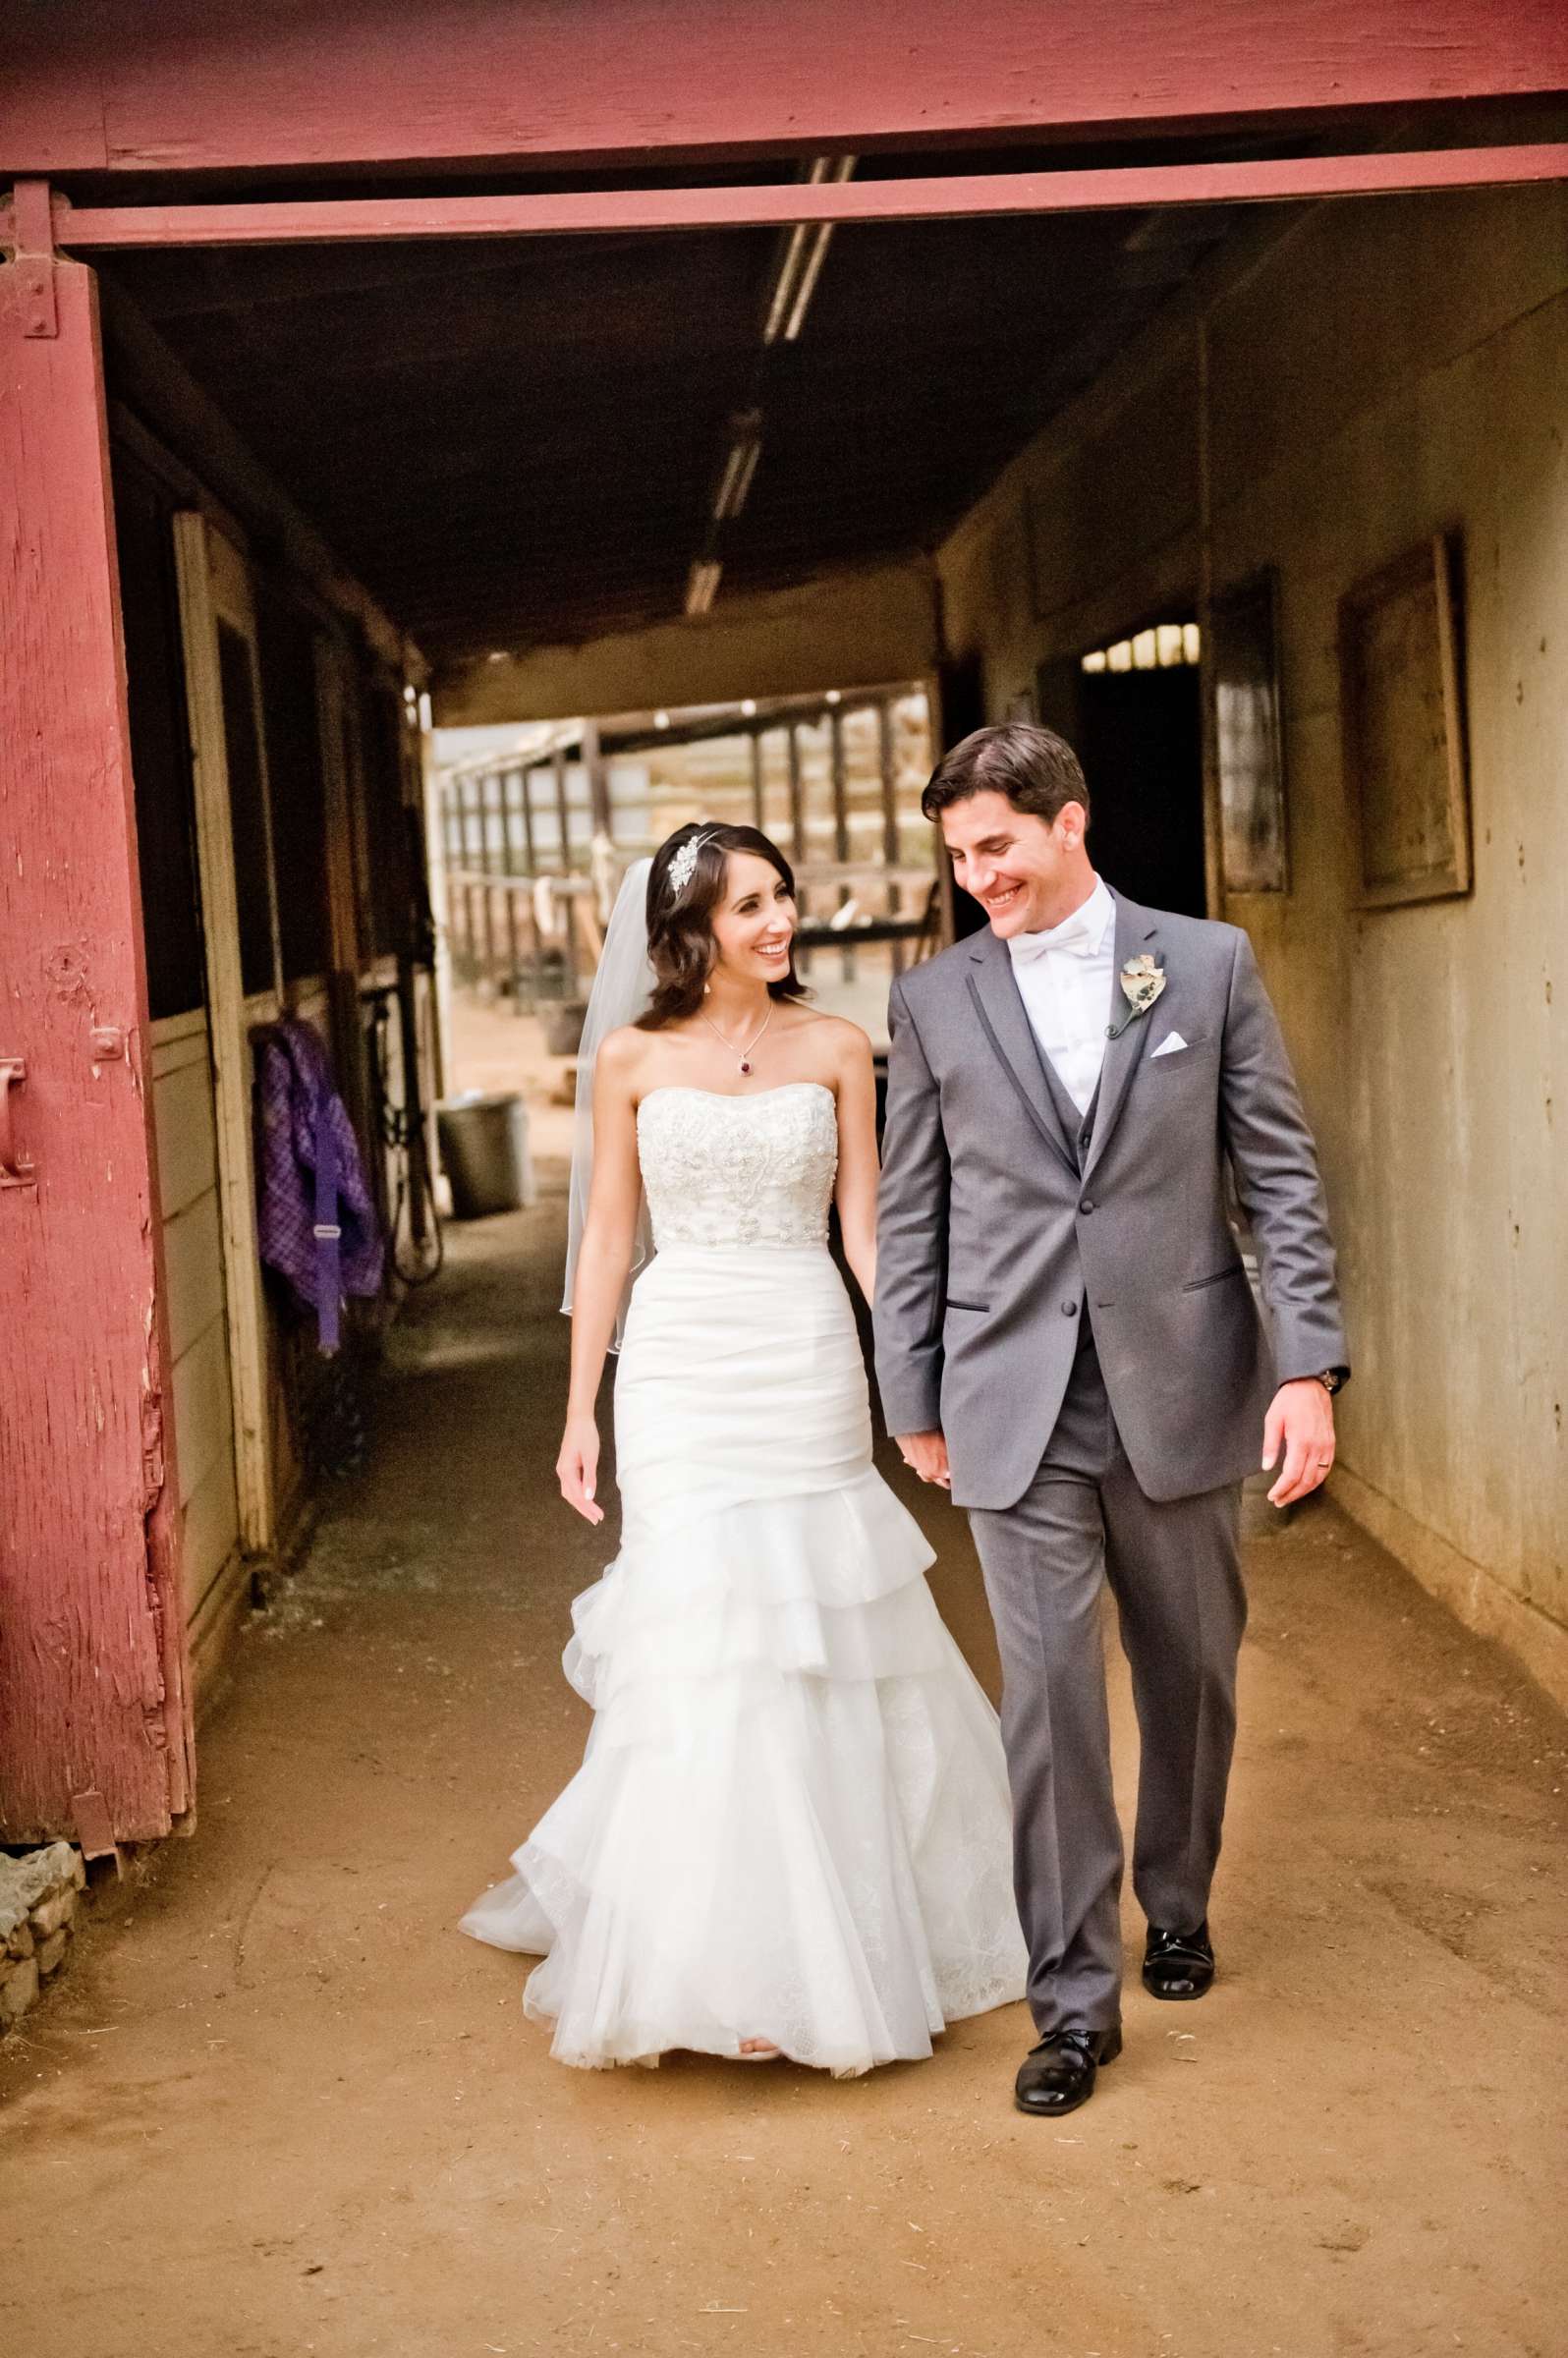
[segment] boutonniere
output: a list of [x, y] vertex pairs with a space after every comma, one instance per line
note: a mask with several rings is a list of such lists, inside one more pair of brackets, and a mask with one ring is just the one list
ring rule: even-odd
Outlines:
[[1164, 989], [1167, 977], [1161, 960], [1152, 954], [1144, 953], [1125, 962], [1120, 973], [1120, 987], [1129, 1004], [1129, 1011], [1120, 1021], [1107, 1027], [1107, 1038], [1114, 1041], [1134, 1022], [1148, 1012]]

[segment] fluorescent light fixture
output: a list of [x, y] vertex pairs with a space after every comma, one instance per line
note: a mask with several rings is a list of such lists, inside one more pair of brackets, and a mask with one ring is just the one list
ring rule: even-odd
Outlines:
[[833, 223], [821, 223], [813, 226], [808, 233], [810, 244], [801, 267], [798, 286], [783, 326], [784, 341], [796, 341], [800, 336], [810, 303], [822, 268], [833, 233]]
[[712, 516], [715, 521], [723, 521], [730, 512], [730, 506], [744, 460], [744, 447], [738, 443], [731, 443], [712, 506]]
[[[833, 223], [799, 223], [787, 232], [780, 250], [764, 320], [762, 339], [765, 346], [781, 340], [792, 341], [798, 339], [832, 235]], [[815, 157], [804, 177], [808, 186], [842, 185], [852, 178], [858, 161], [854, 155]]]
[[808, 308], [823, 265], [833, 230], [833, 223], [814, 224], [808, 232], [796, 290], [783, 324], [783, 339], [794, 342], [800, 337]]
[[779, 339], [798, 285], [801, 256], [809, 234], [810, 224], [797, 224], [787, 232], [769, 302], [763, 328], [763, 343], [770, 346]]
[[713, 522], [720, 523], [739, 516], [749, 493], [760, 454], [761, 440], [761, 416], [759, 411], [753, 410], [736, 414], [731, 421], [731, 441], [712, 507]]
[[685, 605], [688, 616], [701, 615], [709, 611], [714, 601], [722, 572], [722, 564], [719, 560], [700, 559], [693, 563], [689, 575]]
[[743, 449], [738, 470], [733, 482], [729, 504], [724, 514], [731, 518], [739, 515], [747, 499], [760, 455], [760, 437], [756, 435]]

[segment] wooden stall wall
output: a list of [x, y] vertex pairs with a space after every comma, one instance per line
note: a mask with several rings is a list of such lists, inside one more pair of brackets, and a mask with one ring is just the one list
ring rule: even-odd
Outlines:
[[[1056, 667], [1172, 601], [1272, 575], [1277, 580], [1288, 840], [1287, 890], [1227, 893], [1222, 913], [1247, 926], [1281, 1013], [1319, 1140], [1336, 1229], [1357, 1376], [1344, 1398], [1334, 1494], [1473, 1626], [1503, 1639], [1558, 1696], [1568, 1697], [1567, 1227], [1556, 1134], [1568, 1093], [1560, 1006], [1568, 885], [1561, 758], [1568, 704], [1568, 191], [1556, 188], [1323, 205], [1285, 223], [1260, 223], [996, 482], [940, 554], [953, 644], [983, 663], [990, 718]], [[1354, 782], [1347, 774], [1340, 665], [1341, 599], [1356, 584], [1439, 533], [1459, 551], [1473, 881], [1470, 891], [1403, 908], [1361, 907]]]
[[198, 1698], [207, 1696], [255, 1573], [290, 1553], [307, 1525], [310, 1502], [308, 1402], [318, 1375], [313, 1321], [259, 1265], [255, 1228], [257, 1031], [285, 1011], [313, 1023], [326, 1040], [386, 1214], [397, 1192], [367, 1084], [367, 1037], [378, 1034], [393, 1098], [403, 1094], [399, 1022], [376, 1019], [379, 1000], [395, 993], [419, 887], [406, 810], [419, 740], [401, 686], [288, 569], [255, 558], [242, 527], [203, 497], [195, 469], [129, 419], [113, 449], [116, 522], [125, 580], [129, 700], [151, 1005], [151, 1104], [162, 1195], [162, 1240], [170, 1326], [172, 1414], [179, 1446], [184, 1612]]

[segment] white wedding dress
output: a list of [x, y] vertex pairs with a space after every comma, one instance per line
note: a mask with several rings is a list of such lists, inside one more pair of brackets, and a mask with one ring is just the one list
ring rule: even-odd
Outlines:
[[745, 1096], [662, 1087], [642, 1099], [637, 1136], [657, 1254], [633, 1290], [615, 1390], [617, 1472], [625, 1518], [620, 1558], [576, 1603], [565, 1672], [596, 1713], [582, 1768], [513, 1857], [516, 1874], [484, 1894], [461, 1921], [465, 1932], [503, 1948], [544, 1956], [523, 1993], [527, 2013], [554, 2026], [553, 2054], [576, 2066], [651, 2063], [672, 2048], [735, 2056], [745, 2039], [770, 2040], [796, 2060], [846, 2076], [897, 2058], [924, 2057], [946, 2023], [1022, 1997], [1027, 1964], [1012, 1893], [1010, 1805], [997, 1716], [939, 1617], [924, 1577], [933, 1551], [873, 1467], [866, 1378], [852, 1308], [825, 1242], [838, 1141], [833, 1093], [798, 1082]]

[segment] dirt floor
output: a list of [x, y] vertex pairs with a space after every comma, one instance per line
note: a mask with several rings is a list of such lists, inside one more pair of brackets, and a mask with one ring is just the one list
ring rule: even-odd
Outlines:
[[[955, 2027], [932, 2061], [839, 2084], [796, 2069], [675, 2058], [657, 2072], [577, 2073], [555, 2065], [517, 2004], [526, 1967], [452, 1929], [579, 1760], [587, 1715], [558, 1671], [570, 1598], [598, 1574], [607, 1546], [552, 1498], [567, 1329], [554, 1305], [564, 1174], [555, 1162], [536, 1210], [454, 1232], [444, 1279], [411, 1302], [394, 1339], [368, 1472], [335, 1489], [310, 1560], [243, 1634], [228, 1695], [201, 1730], [199, 1831], [96, 1895], [71, 1973], [0, 2050], [0, 2343], [33, 2358], [480, 2358], [733, 2351], [914, 2358], [1318, 2358], [1318, 2353], [1562, 2353], [1568, 2283], [1562, 2237], [1565, 1725], [1496, 1653], [1467, 1637], [1328, 1504], [1253, 1544], [1241, 1746], [1214, 1917], [1222, 1979], [1200, 2007], [1159, 2006], [1131, 1988], [1126, 2050], [1088, 2108], [1054, 2127], [1011, 2110], [1010, 2077], [1030, 2036], [1021, 2008]], [[980, 1585], [962, 1520], [933, 1492], [910, 1497], [940, 1548], [937, 1598], [983, 1677], [995, 1672]], [[1131, 1779], [1130, 1708], [1116, 1676], [1118, 1746]]]

